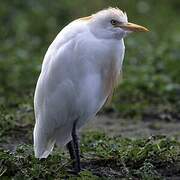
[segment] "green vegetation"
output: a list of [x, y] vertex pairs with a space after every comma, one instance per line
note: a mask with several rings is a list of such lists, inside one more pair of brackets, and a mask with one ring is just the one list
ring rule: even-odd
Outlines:
[[[180, 123], [180, 27], [178, 19], [180, 15], [180, 4], [179, 0], [151, 0], [147, 1], [139, 0], [132, 1], [124, 0], [119, 1], [111, 0], [93, 0], [89, 1], [81, 0], [74, 1], [62, 0], [56, 0], [52, 1], [46, 0], [13, 1], [7, 0], [0, 3], [0, 21], [1, 25], [0, 32], [1, 41], [0, 54], [0, 148], [0, 178], [9, 179], [15, 176], [15, 179], [52, 178], [61, 178], [67, 176], [71, 179], [110, 179], [115, 178], [158, 179], [180, 177], [180, 145], [177, 139], [158, 136], [147, 139], [136, 139], [119, 137], [111, 138], [99, 133], [89, 133], [82, 138], [83, 165], [86, 170], [81, 173], [79, 177], [76, 177], [67, 172], [70, 163], [67, 155], [56, 150], [47, 160], [39, 161], [33, 157], [32, 142], [32, 131], [34, 122], [33, 107], [33, 94], [44, 54], [50, 43], [59, 31], [69, 22], [79, 17], [86, 16], [108, 6], [118, 6], [127, 12], [130, 21], [146, 26], [151, 30], [149, 33], [139, 34], [133, 34], [125, 40], [126, 48], [126, 52], [123, 70], [123, 81], [115, 93], [112, 104], [104, 109], [103, 113], [107, 114], [110, 112], [130, 123], [137, 121], [156, 121]], [[16, 145], [23, 143], [27, 145], [20, 145], [16, 150]]]
[[101, 133], [93, 132], [88, 132], [82, 139], [81, 147], [84, 158], [82, 158], [82, 165], [86, 170], [82, 171], [78, 177], [72, 174], [68, 173], [70, 166], [70, 162], [67, 155], [57, 151], [53, 151], [53, 155], [44, 160], [40, 161], [34, 158], [32, 147], [31, 145], [22, 145], [17, 148], [16, 152], [12, 152], [3, 150], [0, 150], [0, 156], [3, 160], [0, 161], [1, 164], [0, 173], [2, 177], [13, 177], [17, 179], [31, 179], [35, 178], [40, 179], [53, 179], [69, 177], [69, 179], [105, 179], [120, 178], [155, 179], [161, 179], [165, 177], [171, 176], [172, 178], [179, 174], [180, 166], [180, 153], [179, 151], [180, 145], [177, 141], [160, 136], [155, 136], [148, 139], [127, 139], [119, 137], [115, 138], [110, 138]]

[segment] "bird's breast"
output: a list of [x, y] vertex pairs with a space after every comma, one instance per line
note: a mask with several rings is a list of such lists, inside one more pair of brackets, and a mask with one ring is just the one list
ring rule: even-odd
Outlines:
[[[101, 42], [97, 42], [97, 45], [95, 42], [94, 45], [88, 49], [84, 49], [81, 54], [82, 60], [79, 64], [77, 68], [79, 69], [79, 77], [81, 77], [78, 82], [79, 82], [79, 88], [80, 90], [78, 102], [82, 108], [82, 114], [84, 111], [88, 118], [89, 117], [94, 114], [96, 114], [98, 110], [102, 107], [108, 97], [112, 94], [113, 90], [116, 85], [121, 68], [122, 64], [124, 49], [123, 45], [121, 43], [117, 45], [112, 45], [105, 42], [105, 43]], [[79, 47], [75, 48], [79, 49]], [[81, 47], [83, 47], [82, 44]], [[87, 118], [82, 118], [85, 119]]]
[[114, 89], [118, 83], [119, 78], [122, 66], [122, 64], [124, 56], [124, 44], [123, 39], [122, 41], [117, 43], [117, 42], [112, 43], [112, 45], [109, 44], [107, 50], [106, 48], [105, 56], [100, 60], [102, 63], [100, 67], [101, 70], [100, 71], [102, 83], [102, 93], [103, 93], [105, 98], [106, 98], [112, 95]]

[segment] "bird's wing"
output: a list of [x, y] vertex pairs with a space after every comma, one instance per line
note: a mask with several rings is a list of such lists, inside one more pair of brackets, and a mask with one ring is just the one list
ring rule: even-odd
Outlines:
[[52, 58], [53, 60], [55, 56], [59, 49], [60, 49], [66, 44], [67, 44], [74, 39], [77, 35], [82, 33], [87, 29], [87, 25], [88, 21], [82, 20], [76, 20], [74, 21], [73, 21], [62, 29], [58, 34], [49, 47], [45, 55], [42, 66], [42, 71], [45, 70], [48, 64], [51, 60]]
[[34, 102], [35, 112], [35, 116], [36, 122], [34, 130], [34, 145], [35, 153], [36, 157], [47, 157], [51, 151], [58, 133], [59, 142], [63, 145], [68, 139], [70, 135], [73, 122], [70, 120], [74, 120], [77, 118], [75, 112], [74, 115], [72, 110], [75, 111], [76, 107], [75, 102], [77, 95], [77, 78], [77, 74], [80, 70], [81, 64], [75, 63], [75, 59], [79, 59], [75, 56], [80, 56], [80, 53], [74, 53], [76, 46], [76, 37], [78, 34], [82, 34], [85, 28], [81, 22], [81, 26], [79, 26], [78, 22], [73, 22], [77, 25], [72, 24], [68, 25], [65, 29], [61, 31], [50, 46], [45, 56], [40, 76], [36, 87], [35, 94]]
[[[41, 73], [37, 83], [34, 101], [35, 107], [42, 107], [42, 105], [47, 95], [50, 91], [52, 95], [54, 91], [57, 87], [58, 85], [67, 80], [67, 77], [64, 77], [65, 74], [67, 74], [68, 68], [68, 66], [71, 67], [71, 62], [74, 57], [72, 58], [71, 54], [73, 54], [73, 50], [75, 45], [75, 40], [74, 40], [77, 36], [79, 34], [83, 33], [83, 32], [86, 28], [86, 22], [82, 23], [79, 22], [81, 21], [73, 21], [67, 26], [61, 30], [49, 47], [45, 55], [42, 65]], [[62, 67], [66, 67], [67, 69], [66, 69]], [[59, 74], [61, 74], [60, 78]]]

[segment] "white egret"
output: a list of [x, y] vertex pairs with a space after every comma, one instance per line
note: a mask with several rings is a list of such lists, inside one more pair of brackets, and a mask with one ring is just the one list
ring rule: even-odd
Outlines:
[[36, 124], [34, 130], [34, 146], [35, 156], [38, 158], [45, 158], [52, 152], [55, 143], [56, 144], [61, 147], [66, 145], [69, 150], [70, 156], [74, 163], [73, 165], [76, 172], [80, 172], [80, 161], [78, 140], [77, 136], [77, 132], [88, 120], [92, 119], [111, 95], [116, 84], [121, 70], [125, 50], [123, 38], [131, 32], [145, 32], [149, 30], [139, 25], [128, 22], [127, 15], [118, 8], [108, 8], [90, 16], [78, 19], [72, 22], [62, 29], [49, 47], [44, 58], [40, 75], [37, 84], [35, 92], [34, 103]]

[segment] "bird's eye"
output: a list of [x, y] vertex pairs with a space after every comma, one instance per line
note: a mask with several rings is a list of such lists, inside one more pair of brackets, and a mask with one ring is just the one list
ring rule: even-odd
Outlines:
[[117, 21], [112, 19], [111, 22], [112, 25], [117, 25]]

